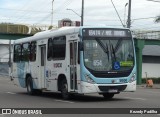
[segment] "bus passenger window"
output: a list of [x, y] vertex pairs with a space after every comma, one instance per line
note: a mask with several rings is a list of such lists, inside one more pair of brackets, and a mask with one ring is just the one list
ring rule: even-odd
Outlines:
[[52, 58], [53, 50], [53, 45], [52, 38], [49, 38], [48, 41], [48, 49], [47, 58], [49, 62], [53, 57]]
[[19, 44], [17, 45], [15, 45], [14, 48], [14, 56], [13, 61], [15, 62], [19, 62], [21, 57], [21, 45]]
[[66, 49], [66, 37], [64, 36], [60, 37], [57, 37], [53, 39], [53, 59], [58, 60], [64, 60], [65, 59]]
[[22, 46], [22, 61], [29, 61], [30, 49], [30, 43], [24, 43]]
[[30, 61], [36, 61], [36, 42], [31, 42], [30, 49]]

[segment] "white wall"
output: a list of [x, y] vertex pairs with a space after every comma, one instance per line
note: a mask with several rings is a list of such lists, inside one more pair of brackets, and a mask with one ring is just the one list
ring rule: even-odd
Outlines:
[[[9, 60], [9, 40], [6, 40], [0, 39], [0, 62], [8, 62]], [[11, 40], [11, 44], [13, 44], [13, 40]], [[12, 48], [11, 46], [11, 53], [13, 49]], [[11, 55], [11, 57], [12, 57], [12, 56]]]
[[4, 45], [0, 44], [0, 62], [8, 62], [9, 60], [9, 45]]
[[156, 64], [150, 63], [142, 63], [142, 78], [146, 78], [146, 76], [145, 72], [147, 72], [147, 77], [160, 77], [160, 64], [154, 63]]

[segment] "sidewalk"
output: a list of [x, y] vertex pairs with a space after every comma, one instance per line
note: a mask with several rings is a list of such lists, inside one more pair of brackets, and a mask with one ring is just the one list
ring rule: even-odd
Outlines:
[[146, 84], [140, 84], [142, 85], [137, 85], [137, 88], [141, 88], [150, 89], [160, 89], [160, 84], [153, 84], [153, 87], [146, 87]]

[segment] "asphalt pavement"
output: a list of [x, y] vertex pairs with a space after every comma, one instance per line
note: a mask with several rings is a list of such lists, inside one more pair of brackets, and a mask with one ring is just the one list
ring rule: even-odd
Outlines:
[[[18, 87], [14, 85], [13, 84], [8, 77], [1, 76], [0, 79], [0, 108], [53, 108], [57, 109], [66, 108], [73, 108], [73, 111], [77, 108], [85, 110], [95, 108], [100, 108], [104, 109], [111, 108], [115, 109], [116, 108], [120, 109], [123, 108], [130, 109], [147, 108], [152, 109], [157, 108], [155, 109], [160, 109], [160, 85], [158, 84], [154, 84], [152, 88], [148, 86], [147, 88], [145, 84], [139, 85], [137, 85], [137, 90], [134, 92], [123, 92], [114, 96], [115, 97], [111, 100], [106, 100], [100, 95], [96, 94], [78, 95], [73, 98], [74, 99], [68, 100], [63, 100], [60, 94], [61, 93], [46, 92], [41, 95], [33, 96], [27, 94], [25, 88]], [[35, 115], [31, 115], [29, 116], [32, 117], [64, 117], [62, 116], [69, 117], [117, 117], [115, 116], [122, 117], [136, 117], [145, 117], [160, 117], [160, 114], [144, 114], [146, 115], [140, 114], [116, 114], [118, 110], [115, 110], [115, 114], [82, 114], [84, 113], [78, 114], [60, 114]], [[0, 117], [28, 117], [29, 115], [0, 115]], [[95, 113], [96, 109], [92, 112]]]

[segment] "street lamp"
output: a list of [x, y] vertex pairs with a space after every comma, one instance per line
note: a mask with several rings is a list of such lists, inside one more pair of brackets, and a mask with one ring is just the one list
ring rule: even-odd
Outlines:
[[68, 9], [66, 10], [70, 10], [80, 17], [81, 17], [81, 26], [83, 26], [84, 14], [84, 0], [82, 0], [82, 4], [81, 15], [80, 15], [73, 10], [72, 9]]
[[83, 19], [81, 15], [80, 15], [72, 9], [68, 9], [68, 8], [65, 10], [70, 10], [75, 13], [75, 14], [81, 18], [81, 26], [83, 26]]
[[129, 4], [127, 3], [125, 4], [124, 15], [124, 26], [126, 26], [126, 20], [125, 22], [126, 14], [126, 6]]
[[80, 17], [82, 16], [80, 15], [72, 9], [68, 9], [68, 8], [65, 10], [70, 10]]

